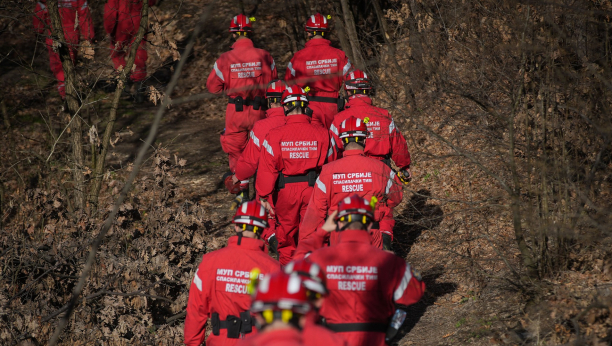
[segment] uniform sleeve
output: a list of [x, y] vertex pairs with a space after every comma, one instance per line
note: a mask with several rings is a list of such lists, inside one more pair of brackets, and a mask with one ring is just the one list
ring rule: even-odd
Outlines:
[[325, 241], [328, 237], [329, 233], [324, 230], [319, 226], [318, 229], [313, 233], [305, 239], [299, 241], [297, 248], [293, 257], [293, 260], [297, 260], [302, 259], [314, 251], [324, 246]]
[[197, 346], [201, 345], [205, 338], [205, 327], [210, 311], [211, 285], [212, 281], [209, 279], [214, 277], [212, 273], [204, 271], [201, 264], [195, 274], [190, 287], [188, 302], [186, 312], [187, 312], [184, 327], [184, 344], [190, 346]]
[[276, 183], [280, 169], [280, 157], [281, 153], [279, 143], [270, 142], [270, 137], [268, 134], [262, 144], [262, 149], [260, 152], [260, 158], [258, 166], [258, 175], [256, 183], [256, 189], [261, 198], [268, 198], [272, 193], [276, 184]]
[[229, 76], [224, 75], [223, 70], [224, 72], [223, 64], [220, 58], [215, 63], [211, 72], [207, 80], [206, 86], [209, 92], [214, 94], [218, 94], [222, 93], [225, 87], [227, 78], [229, 78]]
[[405, 305], [412, 305], [419, 301], [425, 292], [425, 285], [418, 273], [413, 270], [409, 264], [404, 262], [399, 256], [396, 261], [400, 262], [398, 266], [395, 267], [399, 269], [395, 272], [395, 284], [393, 288], [393, 299], [395, 303]]
[[46, 19], [47, 13], [46, 9], [42, 3], [38, 2], [33, 15], [33, 25], [35, 30], [38, 34], [42, 34], [44, 32], [46, 24]]
[[295, 61], [295, 56], [294, 56], [289, 63], [286, 70], [285, 76], [285, 80], [288, 85], [292, 85], [296, 79], [297, 78], [296, 71], [294, 67]]
[[331, 188], [326, 173], [322, 172], [318, 179], [316, 181], [309, 203], [299, 230], [299, 242], [301, 242], [308, 237], [318, 229], [320, 225], [322, 225], [327, 215], [329, 195]]
[[81, 37], [87, 40], [93, 40], [94, 36], [94, 31], [93, 22], [91, 16], [90, 10], [88, 6], [87, 0], [79, 0], [77, 12], [78, 10], [79, 28]]
[[118, 0], [109, 0], [104, 7], [104, 29], [108, 35], [114, 36], [117, 23], [118, 15]]
[[274, 58], [270, 55], [269, 54], [269, 58], [271, 62], [270, 64], [271, 74], [271, 80], [274, 80], [278, 78], [278, 74]]
[[250, 133], [250, 138], [235, 167], [235, 172], [236, 177], [240, 180], [246, 180], [253, 176], [258, 168], [258, 164], [260, 156], [261, 144], [260, 140], [252, 130]]
[[342, 62], [340, 66], [342, 66], [342, 76], [340, 77], [343, 81], [343, 77], [352, 70], [354, 69], [351, 63], [349, 58], [344, 54], [343, 60], [342, 58], [341, 60]]
[[394, 122], [392, 118], [389, 128], [389, 135], [391, 150], [392, 158], [394, 162], [401, 170], [408, 169], [411, 163], [411, 159], [410, 154], [408, 150], [407, 143], [404, 137], [401, 133], [396, 127]]
[[386, 203], [389, 208], [392, 208], [396, 206], [401, 203], [403, 196], [403, 190], [402, 186], [403, 186], [401, 182], [393, 170], [389, 169], [388, 172], [388, 176], [386, 177], [385, 194], [387, 198], [387, 202]]

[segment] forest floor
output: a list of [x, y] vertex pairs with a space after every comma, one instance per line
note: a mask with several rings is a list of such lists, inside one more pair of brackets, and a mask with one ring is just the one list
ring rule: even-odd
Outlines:
[[[408, 127], [408, 123], [400, 119], [396, 122], [408, 140], [415, 164], [413, 171], [415, 177], [404, 193], [404, 201], [396, 210], [398, 219], [394, 250], [420, 271], [427, 285], [427, 293], [423, 300], [409, 309], [408, 319], [402, 330], [398, 345], [521, 344], [526, 340], [528, 322], [522, 321], [524, 304], [520, 295], [498, 280], [475, 279], [471, 268], [455, 263], [447, 255], [449, 251], [439, 251], [441, 238], [446, 236], [445, 244], [452, 243], [452, 238], [461, 239], [462, 235], [452, 231], [456, 222], [468, 223], [441, 203], [439, 198], [427, 198], [444, 195], [442, 186], [456, 186], [453, 195], [465, 195], [467, 187], [460, 182], [465, 177], [456, 173], [450, 163], [446, 165], [430, 161], [419, 162], [435, 149], [435, 143], [424, 145], [428, 138]], [[228, 224], [233, 212], [229, 210], [232, 198], [221, 184], [221, 177], [227, 170], [227, 157], [220, 148], [219, 135], [224, 127], [225, 98], [219, 98], [171, 107], [164, 117], [154, 147], [163, 147], [176, 156], [187, 161], [182, 173], [175, 178], [179, 199], [207, 206], [207, 216], [214, 226], [212, 232], [207, 230], [209, 249], [220, 247], [231, 234]], [[45, 119], [52, 119], [59, 111], [61, 103], [51, 79], [44, 80], [40, 76], [49, 76], [46, 52], [39, 47], [28, 70], [22, 65], [3, 62], [0, 83], [7, 94], [19, 95], [20, 99], [7, 101], [13, 127], [11, 137], [14, 145], [47, 157], [50, 137]], [[174, 97], [185, 96], [204, 92], [206, 79], [217, 56], [228, 49], [231, 43], [226, 30], [227, 20], [239, 11], [236, 7], [224, 2], [216, 6], [205, 33], [196, 45], [193, 55], [186, 66]], [[115, 127], [121, 138], [110, 152], [108, 164], [121, 175], [146, 137], [156, 107], [150, 102], [135, 104], [127, 94], [121, 102], [119, 119]], [[257, 10], [255, 45], [271, 51], [282, 76], [292, 53], [291, 45], [282, 25], [276, 25], [287, 16], [277, 2], [263, 2]], [[182, 44], [208, 1], [187, 0], [183, 2], [177, 15], [180, 20], [176, 21], [172, 14], [179, 6], [168, 0], [154, 10], [157, 16], [173, 26], [165, 31], [169, 35], [175, 35]], [[149, 46], [150, 70], [157, 70], [149, 83], [163, 89], [172, 62]], [[99, 101], [85, 118], [88, 125], [97, 124], [99, 132], [104, 126], [104, 118], [110, 106], [109, 94], [97, 88], [90, 98]], [[27, 24], [19, 29], [27, 34], [12, 36], [11, 47], [25, 58], [34, 38]], [[17, 175], [4, 174], [6, 193], [18, 191], [25, 182]], [[110, 66], [107, 51], [101, 50], [94, 62], [107, 66], [100, 70], [109, 76]], [[91, 11], [96, 18], [96, 31], [100, 36], [103, 31], [101, 24], [102, 4], [95, 4]], [[3, 172], [9, 170], [13, 158], [3, 150]], [[104, 200], [111, 202], [110, 187], [102, 190]], [[504, 228], [499, 235], [512, 242], [511, 234]], [[20, 176], [31, 176], [27, 167], [20, 166]], [[61, 130], [57, 118], [54, 122], [55, 131]], [[192, 273], [200, 259], [191, 264]], [[65, 147], [66, 136], [59, 143]], [[469, 187], [477, 191], [477, 183]], [[495, 256], [491, 249], [486, 256]], [[433, 114], [432, 122], [440, 120]]]

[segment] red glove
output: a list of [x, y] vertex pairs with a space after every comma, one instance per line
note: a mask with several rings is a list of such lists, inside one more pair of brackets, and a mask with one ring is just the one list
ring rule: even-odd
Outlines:
[[230, 174], [224, 178], [224, 182], [225, 186], [231, 194], [237, 194], [241, 192], [241, 186], [240, 182], [234, 183], [232, 178], [232, 174]]

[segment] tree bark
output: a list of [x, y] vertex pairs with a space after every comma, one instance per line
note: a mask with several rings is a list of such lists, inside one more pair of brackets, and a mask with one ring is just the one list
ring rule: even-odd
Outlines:
[[351, 61], [356, 61], [353, 55], [352, 48], [348, 39], [341, 15], [342, 11], [341, 6], [338, 0], [335, 0], [333, 3], [335, 12], [334, 19], [336, 24], [335, 29], [342, 49]]
[[347, 0], [341, 0], [342, 9], [345, 25], [346, 31], [352, 50], [354, 59], [353, 64], [359, 69], [363, 70], [365, 67], [365, 63], [361, 54], [360, 49], [360, 45], [356, 30], [356, 28], [353, 15]]
[[60, 44], [58, 51], [63, 68], [65, 77], [65, 81], [66, 101], [71, 118], [70, 122], [71, 138], [73, 153], [73, 161], [74, 199], [76, 208], [82, 210], [85, 208], [85, 179], [82, 171], [84, 159], [82, 143], [82, 130], [81, 119], [78, 113], [80, 109], [80, 102], [76, 88], [76, 78], [75, 67], [70, 55], [70, 48], [65, 40], [62, 23], [59, 12], [58, 5], [58, 0], [48, 0], [47, 7], [51, 22], [53, 39]]
[[118, 84], [113, 96], [113, 99], [107, 124], [106, 125], [101, 144], [102, 148], [100, 155], [97, 157], [92, 179], [89, 198], [90, 203], [93, 210], [97, 209], [99, 194], [104, 173], [105, 160], [108, 150], [110, 142], [110, 138], [116, 121], [119, 102], [123, 91], [125, 87], [125, 83], [128, 74], [132, 69], [134, 63], [137, 50], [146, 32], [148, 21], [148, 0], [142, 0], [143, 4], [141, 14], [140, 26], [136, 36], [132, 43], [126, 65], [120, 74]]

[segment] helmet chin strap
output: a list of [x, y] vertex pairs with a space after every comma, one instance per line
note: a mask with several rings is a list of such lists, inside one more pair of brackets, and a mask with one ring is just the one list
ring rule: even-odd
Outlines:
[[242, 237], [243, 239], [243, 232], [241, 231], [242, 232], [237, 232], [238, 239], [237, 244], [237, 245], [241, 245]]

